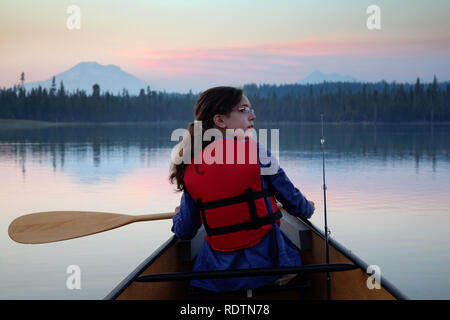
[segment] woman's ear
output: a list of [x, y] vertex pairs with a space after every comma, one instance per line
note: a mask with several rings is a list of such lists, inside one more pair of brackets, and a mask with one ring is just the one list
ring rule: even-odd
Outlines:
[[226, 116], [219, 114], [217, 114], [213, 116], [213, 121], [216, 126], [222, 129], [226, 129], [226, 125], [224, 117]]

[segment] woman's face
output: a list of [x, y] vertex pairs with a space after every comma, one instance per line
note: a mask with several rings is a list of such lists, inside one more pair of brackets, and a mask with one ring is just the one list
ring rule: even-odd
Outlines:
[[229, 115], [215, 115], [215, 121], [216, 125], [222, 129], [241, 129], [245, 131], [249, 129], [253, 128], [253, 122], [257, 116], [252, 112], [251, 105], [247, 97], [244, 94], [241, 101], [234, 107]]

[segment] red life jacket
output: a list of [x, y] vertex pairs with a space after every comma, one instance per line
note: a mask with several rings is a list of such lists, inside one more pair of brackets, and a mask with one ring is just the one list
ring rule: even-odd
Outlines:
[[[279, 222], [282, 213], [278, 210], [275, 198], [266, 190], [262, 190], [259, 161], [257, 155], [257, 143], [253, 140], [222, 139], [211, 142], [201, 153], [202, 160], [199, 159], [200, 154], [194, 159], [194, 163], [187, 166], [184, 176], [184, 184], [188, 192], [196, 201], [200, 211], [201, 219], [207, 233], [206, 240], [215, 251], [233, 251], [254, 246], [273, 228], [272, 222]], [[271, 209], [274, 214], [269, 214], [265, 201], [268, 196]], [[242, 155], [245, 149], [245, 157]]]

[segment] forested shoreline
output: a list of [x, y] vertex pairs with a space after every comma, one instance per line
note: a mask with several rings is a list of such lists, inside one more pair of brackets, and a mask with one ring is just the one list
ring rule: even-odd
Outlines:
[[[379, 82], [375, 83], [327, 83], [308, 85], [295, 84], [275, 85], [263, 85], [247, 84], [243, 88], [256, 112], [258, 121], [271, 122], [320, 122], [320, 114], [324, 114], [327, 122], [354, 122], [391, 123], [450, 122], [450, 83], [439, 83], [435, 77], [433, 83], [422, 83], [418, 77], [416, 84]], [[57, 89], [54, 83], [50, 89], [40, 87], [26, 91], [21, 85], [6, 89], [0, 89], [0, 119], [45, 121], [50, 122], [127, 122], [190, 121], [193, 117], [193, 106], [198, 95], [191, 92], [186, 94], [159, 92], [152, 90], [148, 87], [140, 91], [139, 95], [133, 96], [125, 90], [120, 94], [115, 95], [108, 92], [101, 92], [101, 88], [95, 83], [91, 94], [84, 91], [67, 92], [62, 81]]]

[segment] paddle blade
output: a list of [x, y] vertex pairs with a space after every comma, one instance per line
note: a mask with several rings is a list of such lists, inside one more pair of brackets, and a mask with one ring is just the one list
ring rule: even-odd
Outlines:
[[109, 230], [137, 221], [134, 216], [120, 214], [82, 211], [53, 211], [51, 212], [42, 212], [29, 214], [16, 218], [10, 225], [8, 229], [8, 233], [11, 239], [17, 242], [27, 244], [35, 244], [52, 242], [71, 239], [89, 235]]

